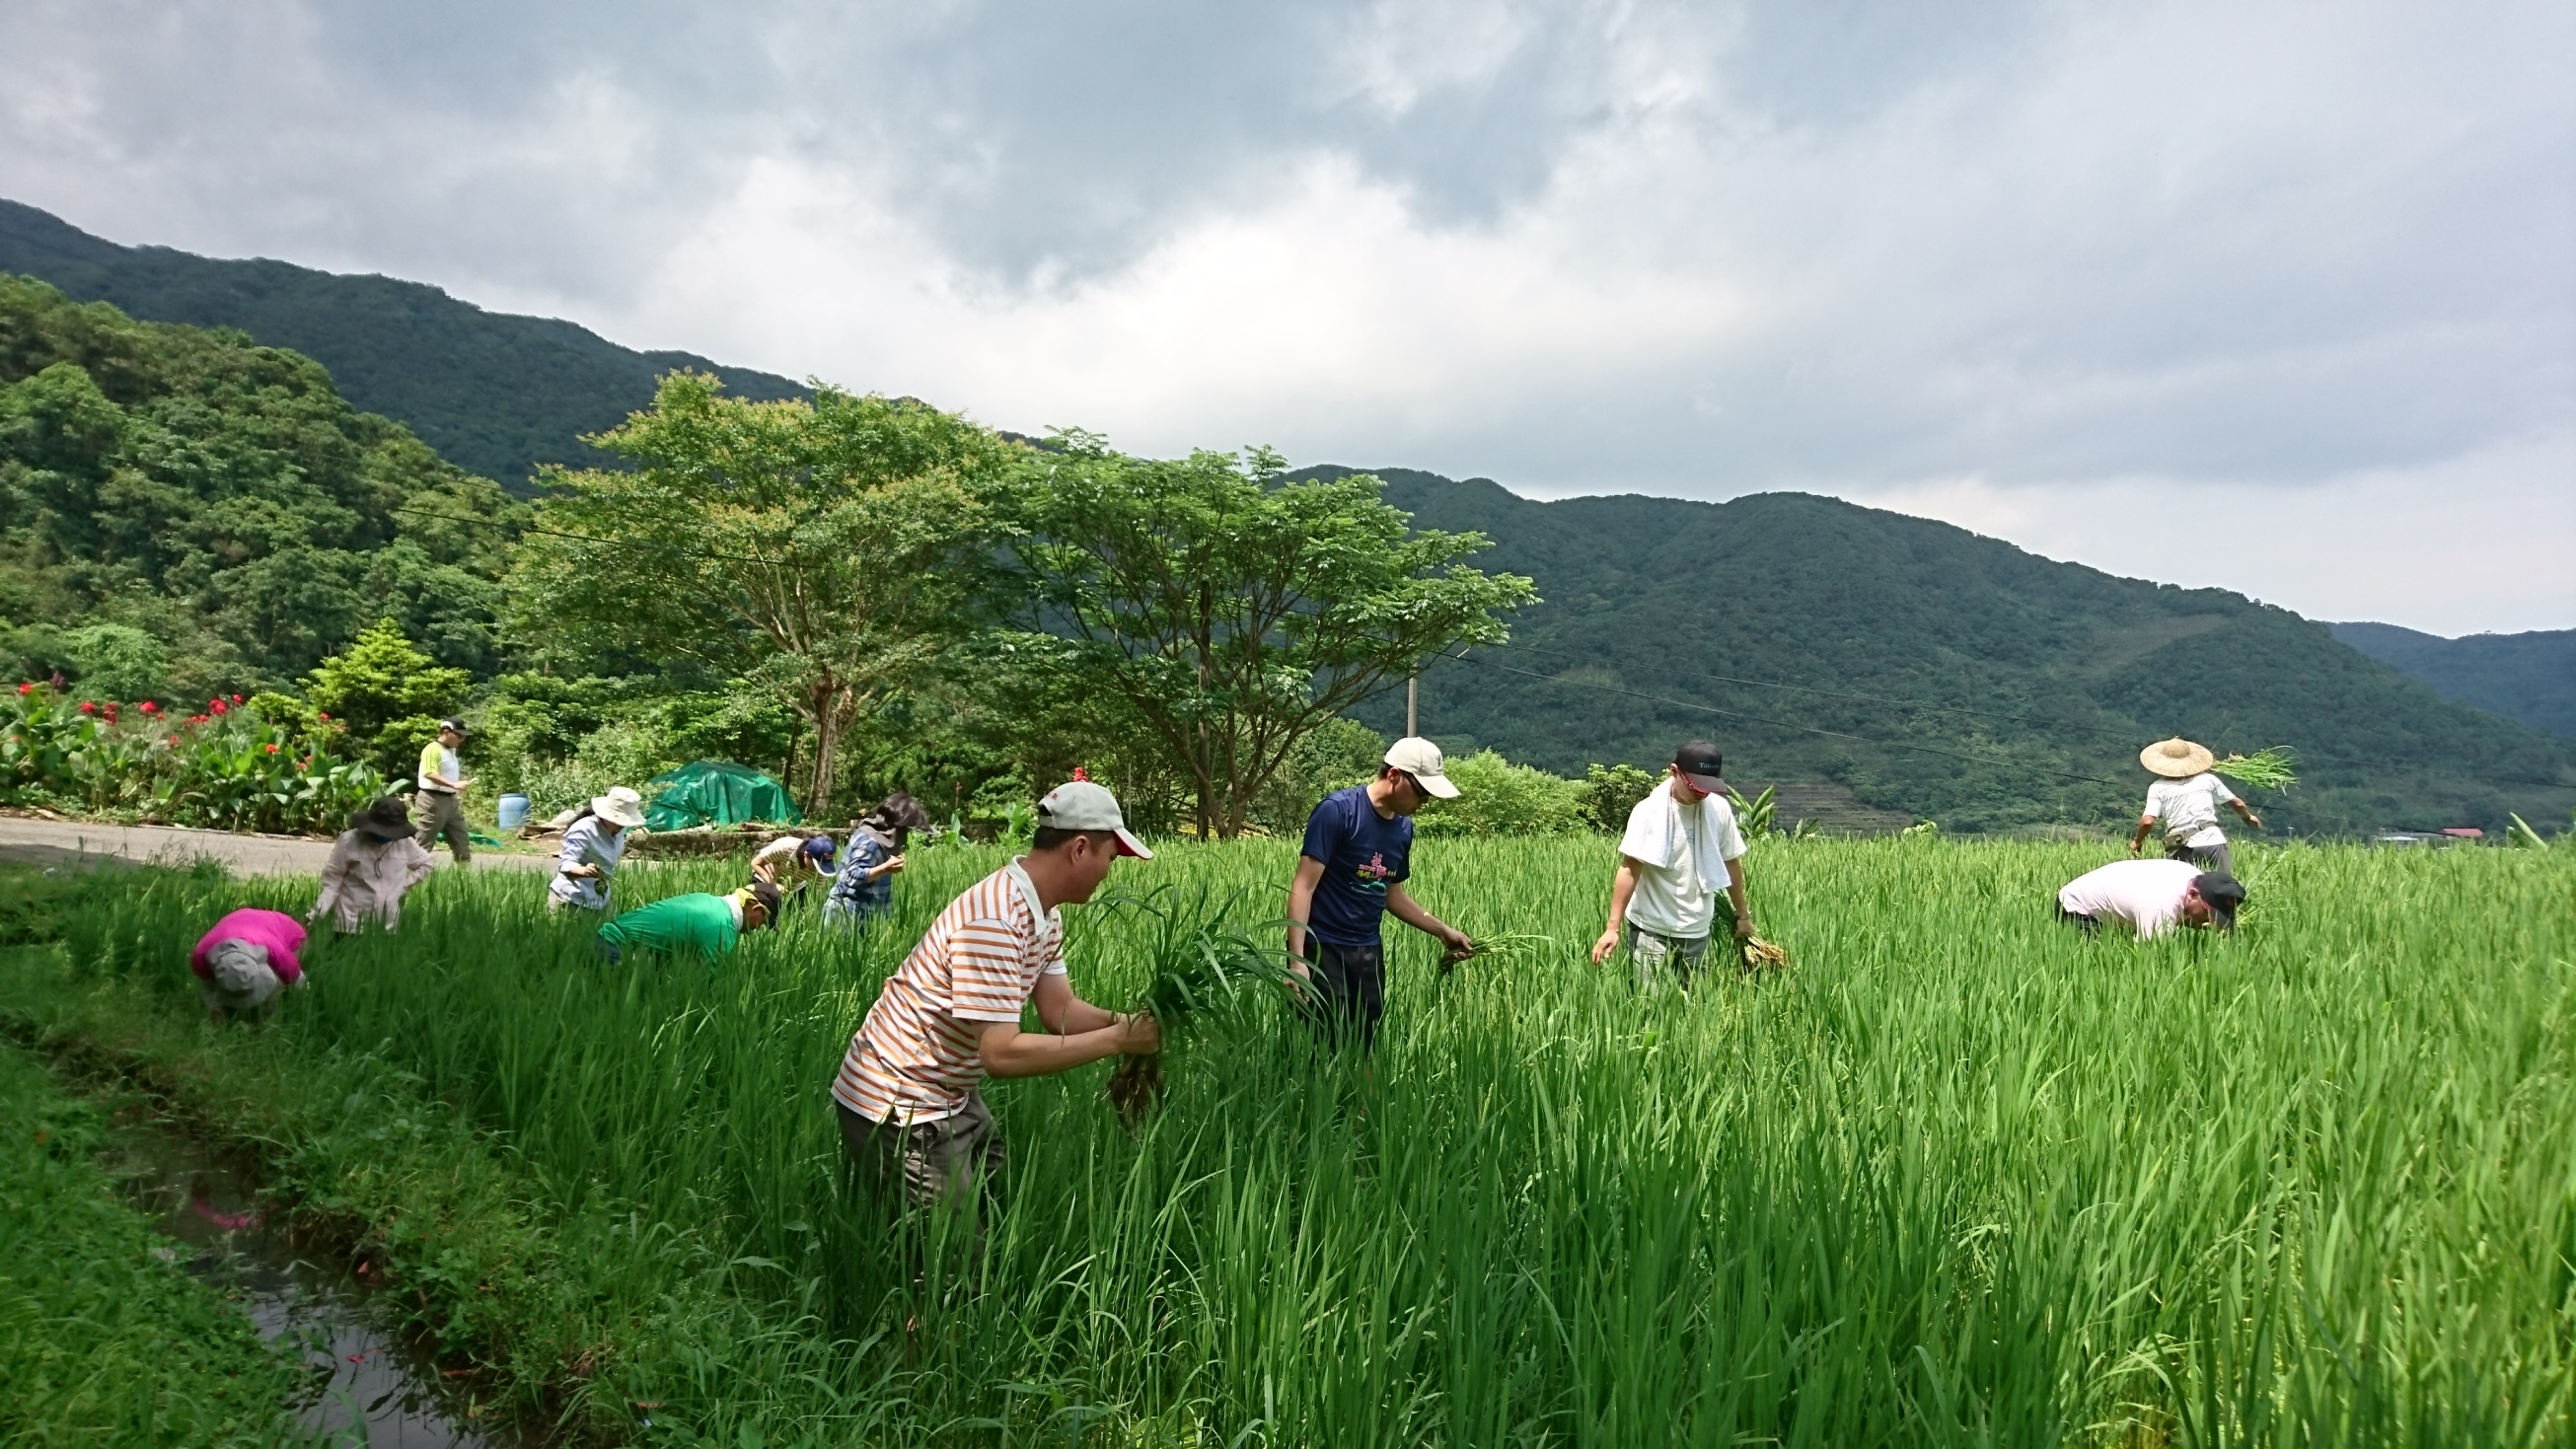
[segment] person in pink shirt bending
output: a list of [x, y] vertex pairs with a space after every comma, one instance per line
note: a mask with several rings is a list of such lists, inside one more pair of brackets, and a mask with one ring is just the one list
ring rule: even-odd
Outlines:
[[290, 915], [266, 909], [242, 908], [223, 917], [202, 937], [189, 958], [192, 970], [200, 980], [201, 994], [212, 1018], [219, 1021], [232, 1014], [257, 1015], [264, 1013], [282, 989], [301, 986], [305, 979], [297, 956], [306, 939], [306, 929]]

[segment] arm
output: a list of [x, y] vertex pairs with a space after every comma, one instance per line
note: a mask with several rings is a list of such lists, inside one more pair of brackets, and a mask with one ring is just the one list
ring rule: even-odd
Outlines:
[[1735, 913], [1734, 935], [1739, 939], [1751, 937], [1754, 933], [1754, 924], [1746, 892], [1741, 858], [1725, 861], [1728, 877], [1728, 894]]
[[901, 854], [894, 854], [865, 872], [866, 879], [879, 879], [902, 870], [905, 864], [905, 857]]
[[1121, 1018], [1116, 1014], [1081, 1000], [1072, 993], [1068, 975], [1050, 972], [1040, 976], [1033, 997], [1039, 1018], [1049, 1032], [1059, 1035], [1070, 1035], [1093, 1031], [1115, 1024]]
[[321, 873], [319, 895], [306, 919], [320, 921], [336, 904], [344, 885], [351, 858], [348, 842], [344, 839], [335, 844]]
[[2140, 817], [2128, 848], [2131, 855], [2139, 854], [2143, 844], [2156, 825], [2156, 817], [2149, 815]]
[[2250, 826], [2257, 829], [2263, 828], [2261, 820], [2251, 809], [2242, 798], [2231, 798], [2227, 804]]
[[587, 846], [592, 833], [582, 829], [582, 821], [566, 831], [559, 852], [558, 869], [560, 874], [576, 878], [596, 877], [600, 873], [597, 866], [586, 861]]
[[[1054, 1074], [1117, 1054], [1148, 1054], [1160, 1049], [1159, 1027], [1150, 1015], [1118, 1016], [1112, 1024], [1074, 1034], [1063, 1035], [1023, 1032], [1017, 1023], [979, 1023], [977, 1051], [989, 1075], [1005, 1078]], [[1066, 1000], [1087, 1011], [1110, 1015], [1086, 1004], [1072, 1000], [1069, 986], [1065, 987]]]
[[1473, 943], [1466, 935], [1436, 918], [1412, 900], [1401, 884], [1389, 884], [1387, 892], [1387, 909], [1404, 923], [1442, 941], [1454, 954], [1463, 955], [1473, 952]]
[[406, 892], [428, 878], [434, 871], [434, 859], [427, 850], [410, 837], [406, 837], [399, 844], [407, 848], [406, 861], [406, 879], [402, 889]]
[[1595, 965], [1604, 961], [1616, 948], [1626, 912], [1637, 882], [1635, 860], [1623, 855], [1615, 872], [1607, 922], [1603, 933], [1594, 944], [1591, 957]]
[[1292, 883], [1289, 900], [1287, 943], [1290, 973], [1301, 980], [1307, 978], [1305, 924], [1310, 917], [1313, 897], [1325, 867], [1323, 862], [1315, 858], [1301, 855]]

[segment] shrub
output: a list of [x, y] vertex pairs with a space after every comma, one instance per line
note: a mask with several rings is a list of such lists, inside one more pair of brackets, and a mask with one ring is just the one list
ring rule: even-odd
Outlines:
[[1591, 796], [1585, 785], [1529, 766], [1513, 764], [1493, 750], [1485, 750], [1448, 761], [1446, 775], [1461, 790], [1457, 799], [1434, 801], [1417, 816], [1417, 833], [1433, 836], [1549, 834], [1582, 831], [1592, 826]]
[[384, 779], [373, 767], [334, 753], [340, 735], [325, 716], [302, 727], [274, 722], [234, 698], [209, 700], [206, 711], [175, 719], [155, 704], [73, 699], [47, 684], [29, 682], [0, 698], [0, 797], [12, 803], [59, 803], [94, 812], [127, 814], [156, 822], [223, 829], [295, 832], [336, 830], [341, 818], [384, 790]]

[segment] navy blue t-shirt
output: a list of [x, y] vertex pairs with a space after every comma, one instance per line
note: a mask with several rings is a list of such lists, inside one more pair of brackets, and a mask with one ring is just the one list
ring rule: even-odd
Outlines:
[[1410, 817], [1383, 818], [1377, 813], [1363, 784], [1328, 795], [1309, 815], [1301, 855], [1323, 862], [1324, 870], [1313, 896], [1308, 928], [1319, 940], [1338, 946], [1366, 946], [1380, 943], [1380, 924], [1390, 885], [1404, 881], [1409, 875], [1409, 850], [1415, 825]]

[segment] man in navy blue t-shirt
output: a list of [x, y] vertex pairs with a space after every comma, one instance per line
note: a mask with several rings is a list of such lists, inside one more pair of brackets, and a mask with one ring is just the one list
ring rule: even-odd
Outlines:
[[1355, 1037], [1364, 1047], [1372, 1042], [1383, 1011], [1384, 963], [1380, 917], [1391, 910], [1398, 919], [1444, 942], [1453, 961], [1473, 952], [1470, 938], [1425, 911], [1405, 892], [1414, 815], [1431, 797], [1453, 798], [1460, 792], [1444, 777], [1441, 751], [1425, 739], [1407, 737], [1389, 749], [1377, 779], [1330, 794], [1311, 813], [1291, 891], [1288, 942], [1292, 973], [1304, 983], [1310, 1014], [1329, 1041]]

